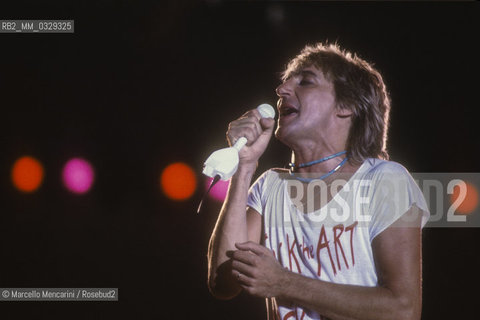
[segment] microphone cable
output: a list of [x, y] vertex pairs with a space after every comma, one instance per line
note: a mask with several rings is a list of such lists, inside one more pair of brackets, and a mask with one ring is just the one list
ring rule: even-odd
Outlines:
[[217, 174], [213, 179], [209, 187], [202, 197], [198, 207], [197, 210], [197, 214], [199, 214], [201, 210], [203, 202], [204, 201], [206, 197], [209, 193], [213, 186], [220, 180], [221, 176]]

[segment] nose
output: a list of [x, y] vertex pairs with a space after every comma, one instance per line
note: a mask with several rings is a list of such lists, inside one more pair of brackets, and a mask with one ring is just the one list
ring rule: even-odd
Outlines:
[[287, 96], [291, 94], [291, 88], [290, 81], [285, 81], [277, 87], [275, 91], [276, 91], [277, 96], [282, 97], [283, 97]]

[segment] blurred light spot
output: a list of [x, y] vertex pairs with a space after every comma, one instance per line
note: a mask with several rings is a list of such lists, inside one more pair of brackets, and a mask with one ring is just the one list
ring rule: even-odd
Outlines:
[[195, 192], [197, 183], [195, 174], [191, 167], [186, 164], [179, 162], [168, 165], [164, 170], [161, 175], [160, 180], [161, 187], [166, 196], [171, 199], [176, 200], [184, 200], [190, 198], [193, 194]]
[[279, 4], [271, 4], [267, 6], [266, 11], [266, 17], [269, 22], [274, 26], [277, 27], [281, 27], [285, 20], [285, 11], [283, 6]]
[[40, 163], [40, 162], [32, 157], [25, 156], [18, 159], [14, 164], [12, 168], [12, 172], [11, 176], [14, 186], [20, 191], [29, 193], [34, 191], [39, 188], [43, 180], [44, 174], [43, 166]]
[[87, 192], [91, 187], [94, 181], [94, 172], [92, 167], [90, 163], [84, 159], [78, 158], [73, 158], [68, 161], [65, 165], [62, 172], [62, 176], [63, 182], [66, 188], [70, 191], [77, 194], [82, 194]]
[[[226, 197], [230, 180], [227, 181], [219, 180], [212, 188], [210, 191], [209, 196], [214, 199], [219, 201], [223, 201]], [[207, 191], [209, 187], [213, 179], [214, 178], [208, 178], [205, 185], [205, 188]]]
[[[460, 204], [456, 209], [455, 212], [461, 214], [469, 214], [473, 212], [476, 208], [478, 204], [478, 198], [479, 194], [478, 190], [474, 185], [469, 182], [465, 182], [466, 188], [466, 192], [464, 200]], [[452, 204], [457, 200], [460, 195], [460, 186], [456, 185], [453, 190], [453, 194], [449, 197]]]

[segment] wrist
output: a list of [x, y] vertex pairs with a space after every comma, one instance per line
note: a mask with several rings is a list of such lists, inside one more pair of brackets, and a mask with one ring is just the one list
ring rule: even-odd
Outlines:
[[278, 283], [277, 292], [275, 296], [276, 298], [283, 299], [289, 299], [290, 286], [292, 282], [292, 275], [294, 278], [295, 274], [287, 269], [283, 268], [281, 273], [280, 271], [280, 275]]
[[241, 164], [240, 163], [236, 172], [232, 178], [239, 179], [243, 179], [241, 180], [247, 181], [251, 180], [257, 168], [258, 162], [254, 162], [256, 163]]

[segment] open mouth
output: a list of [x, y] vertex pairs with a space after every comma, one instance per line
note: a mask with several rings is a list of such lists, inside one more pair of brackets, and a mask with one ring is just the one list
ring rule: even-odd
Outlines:
[[288, 106], [282, 106], [280, 109], [280, 116], [284, 116], [283, 117], [298, 113], [298, 110], [296, 108]]

